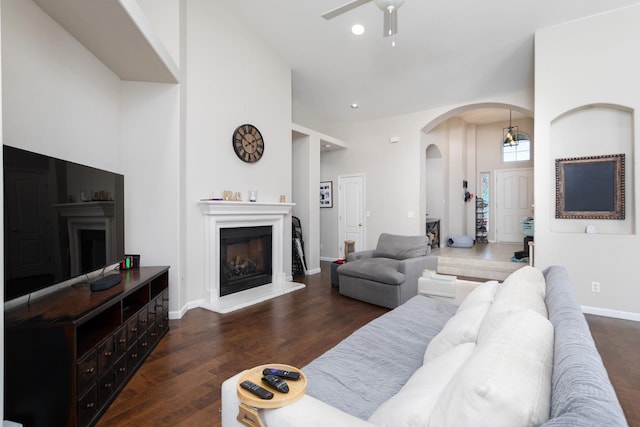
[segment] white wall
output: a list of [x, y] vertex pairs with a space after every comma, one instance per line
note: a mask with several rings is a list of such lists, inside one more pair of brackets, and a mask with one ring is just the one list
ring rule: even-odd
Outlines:
[[142, 265], [170, 265], [169, 275], [171, 311], [175, 311], [186, 303], [181, 281], [179, 230], [180, 165], [179, 160], [179, 89], [178, 85], [132, 82], [122, 82], [121, 127], [123, 154], [120, 164], [125, 177], [125, 248], [127, 253], [140, 254]]
[[[639, 120], [611, 120], [608, 114], [588, 113], [590, 119], [578, 118], [558, 127], [553, 125], [567, 113], [584, 107], [604, 104], [615, 105], [632, 112], [640, 110], [640, 83], [637, 77], [640, 73], [640, 63], [632, 53], [636, 51], [640, 37], [640, 4], [623, 9], [539, 31], [536, 35], [535, 154], [536, 205], [535, 212], [536, 266], [541, 267], [557, 264], [566, 266], [572, 278], [577, 298], [582, 305], [595, 312], [607, 314], [611, 311], [639, 319], [640, 288], [636, 284], [640, 269], [637, 257], [640, 239], [636, 231], [638, 222], [638, 175], [636, 171], [638, 142], [632, 139], [629, 147], [620, 146], [615, 139], [627, 140], [640, 133]], [[604, 221], [592, 221], [601, 231], [597, 234], [586, 234], [576, 227], [572, 230], [574, 220], [556, 220], [553, 194], [555, 190], [554, 162], [557, 156], [579, 157], [600, 154], [604, 149], [610, 154], [627, 149], [627, 184], [632, 191], [626, 201], [631, 228], [627, 232], [604, 234], [602, 230], [609, 225]], [[582, 137], [569, 137], [573, 133], [561, 128], [565, 125], [571, 127], [575, 136], [596, 132], [599, 136], [598, 141], [589, 140], [585, 142]], [[601, 282], [601, 293], [591, 293], [591, 281]], [[599, 128], [608, 128], [613, 132], [606, 135], [597, 133]]]
[[3, 65], [4, 143], [21, 148], [104, 169], [122, 172], [119, 165], [120, 107], [120, 80], [94, 56], [31, 1], [17, 0], [2, 0]]
[[[367, 227], [365, 249], [374, 248], [381, 232], [387, 232], [397, 234], [418, 234], [422, 222], [420, 203], [420, 165], [421, 153], [419, 147], [420, 130], [425, 123], [418, 114], [414, 114], [358, 123], [337, 127], [331, 130], [331, 134], [349, 143], [349, 149], [322, 153], [321, 174], [321, 181], [333, 181], [337, 185], [339, 175], [366, 173], [366, 210], [371, 214], [366, 220]], [[334, 188], [334, 209], [321, 209], [321, 222], [323, 250], [323, 256], [337, 257], [337, 209], [336, 202], [337, 188]], [[389, 143], [389, 137], [399, 137], [399, 143]], [[411, 212], [413, 217], [409, 218]]]
[[148, 21], [153, 29], [153, 33], [160, 39], [163, 45], [167, 50], [175, 64], [180, 64], [181, 60], [180, 49], [180, 37], [178, 37], [180, 30], [180, 24], [179, 20], [180, 12], [180, 0], [136, 0]]
[[[195, 301], [204, 297], [205, 288], [204, 229], [204, 220], [198, 205], [199, 200], [216, 194], [219, 198], [224, 190], [242, 192], [244, 200], [248, 200], [247, 191], [258, 190], [258, 201], [278, 202], [281, 194], [291, 201], [291, 164], [292, 160], [291, 135], [291, 70], [281, 59], [274, 55], [262, 41], [245, 26], [242, 20], [231, 13], [224, 1], [194, 0], [187, 3], [186, 99], [185, 194], [186, 248], [186, 271], [187, 301]], [[231, 137], [235, 127], [250, 122], [260, 130], [265, 142], [264, 156], [258, 162], [250, 164], [238, 159], [232, 147]], [[290, 245], [285, 245], [285, 271], [290, 272], [291, 250]], [[287, 221], [285, 241], [291, 241], [291, 227]]]
[[[440, 217], [442, 238], [455, 234], [473, 234], [468, 218], [474, 210], [473, 206], [463, 201], [462, 180], [467, 179], [476, 167], [470, 164], [468, 155], [470, 140], [469, 126], [460, 119], [447, 120], [463, 111], [486, 107], [505, 106], [514, 106], [523, 111], [533, 111], [533, 91], [524, 91], [510, 94], [498, 94], [492, 100], [475, 100], [469, 103], [447, 106], [410, 114], [339, 126], [330, 129], [331, 134], [349, 144], [349, 148], [345, 150], [323, 153], [321, 165], [321, 180], [332, 180], [336, 182], [339, 175], [355, 173], [366, 173], [367, 181], [366, 193], [367, 209], [371, 214], [367, 219], [367, 236], [366, 249], [374, 249], [381, 232], [400, 234], [422, 234], [425, 230], [424, 218], [427, 212], [432, 217]], [[440, 206], [431, 205], [439, 201], [430, 199], [427, 207], [428, 175], [426, 150], [429, 145], [436, 145], [442, 157], [442, 169], [445, 179], [435, 198], [444, 196]], [[322, 233], [323, 257], [337, 258], [337, 208], [321, 210], [320, 220]], [[390, 137], [399, 137], [400, 141], [394, 144], [388, 142]]]
[[307, 273], [320, 273], [320, 234], [319, 219], [320, 213], [318, 191], [320, 160], [320, 138], [318, 134], [307, 130], [300, 129], [292, 132], [292, 175], [293, 179], [292, 188], [292, 202], [296, 204], [293, 208], [293, 215], [298, 217], [301, 222]]

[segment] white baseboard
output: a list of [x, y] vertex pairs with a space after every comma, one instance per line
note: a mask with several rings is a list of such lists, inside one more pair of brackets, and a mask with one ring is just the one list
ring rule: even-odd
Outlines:
[[205, 299], [200, 299], [188, 303], [183, 306], [179, 311], [170, 311], [169, 314], [169, 319], [181, 319], [187, 311], [191, 310], [191, 309], [199, 307], [203, 304], [204, 300]]
[[627, 312], [623, 311], [607, 309], [602, 308], [585, 306], [580, 306], [584, 314], [590, 314], [619, 319], [640, 322], [640, 313]]
[[314, 268], [316, 269], [307, 270], [305, 271], [305, 275], [312, 275], [321, 273], [321, 269], [319, 268]]
[[338, 260], [338, 258], [332, 257], [320, 257], [320, 260], [323, 261], [333, 262]]

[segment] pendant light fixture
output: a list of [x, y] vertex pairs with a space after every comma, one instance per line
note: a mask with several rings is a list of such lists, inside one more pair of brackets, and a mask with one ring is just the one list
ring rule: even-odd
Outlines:
[[518, 126], [512, 126], [512, 111], [510, 110], [509, 126], [503, 129], [503, 147], [514, 147], [518, 145], [518, 139], [519, 135]]

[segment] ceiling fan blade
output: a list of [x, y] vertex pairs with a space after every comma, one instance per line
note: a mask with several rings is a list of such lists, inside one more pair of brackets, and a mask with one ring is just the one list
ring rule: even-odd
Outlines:
[[397, 18], [397, 8], [395, 8], [390, 12], [385, 12], [384, 14], [383, 37], [388, 37], [396, 34], [398, 29]]
[[329, 20], [358, 7], [362, 5], [370, 2], [372, 0], [354, 0], [350, 2], [336, 8], [325, 13], [321, 15], [324, 19]]

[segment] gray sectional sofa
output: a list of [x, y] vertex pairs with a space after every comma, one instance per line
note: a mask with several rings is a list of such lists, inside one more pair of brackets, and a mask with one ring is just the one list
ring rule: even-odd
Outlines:
[[[302, 369], [308, 378], [307, 393], [302, 399], [286, 407], [259, 411], [266, 426], [433, 426], [558, 426], [627, 426], [625, 417], [593, 341], [584, 316], [573, 295], [569, 276], [563, 267], [553, 266], [543, 272], [525, 266], [502, 283], [488, 282], [477, 287], [458, 307], [447, 302], [420, 295], [366, 325]], [[222, 426], [241, 426], [236, 419], [239, 403], [236, 392], [237, 374], [222, 385]]]

